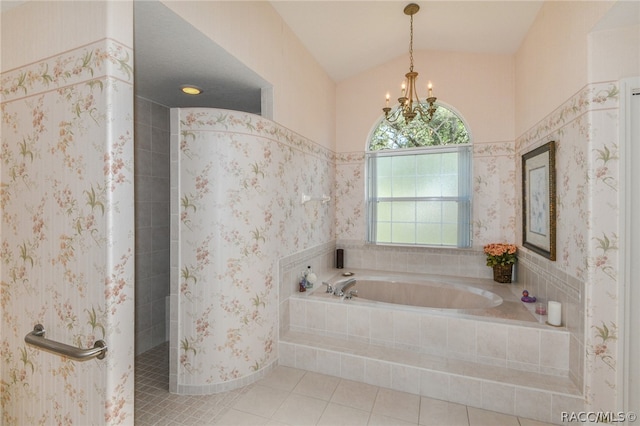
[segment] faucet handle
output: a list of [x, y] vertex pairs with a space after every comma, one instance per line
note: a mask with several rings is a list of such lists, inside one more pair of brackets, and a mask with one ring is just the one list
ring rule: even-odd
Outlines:
[[328, 283], [323, 281], [322, 284], [327, 286], [326, 293], [333, 293], [333, 291], [334, 291], [332, 286]]
[[350, 290], [348, 294], [343, 296], [345, 297], [343, 298], [350, 299], [355, 296], [356, 297], [358, 297], [358, 290]]

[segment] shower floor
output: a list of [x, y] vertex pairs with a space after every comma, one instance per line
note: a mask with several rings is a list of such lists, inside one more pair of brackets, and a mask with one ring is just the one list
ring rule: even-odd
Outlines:
[[178, 395], [169, 393], [169, 346], [168, 342], [157, 346], [144, 353], [137, 356], [135, 362], [135, 426], [165, 425], [209, 425], [222, 424], [217, 421], [234, 405], [238, 398], [247, 392], [249, 387], [214, 395]]
[[168, 344], [162, 344], [136, 357], [135, 421], [136, 426], [159, 425], [307, 425], [417, 425], [480, 426], [484, 425], [501, 426], [546, 426], [549, 424], [419, 396], [335, 377], [282, 366], [277, 367], [262, 380], [240, 389], [215, 395], [175, 395], [168, 392]]

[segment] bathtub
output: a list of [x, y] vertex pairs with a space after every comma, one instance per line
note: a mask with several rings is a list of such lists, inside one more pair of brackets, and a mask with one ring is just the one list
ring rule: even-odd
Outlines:
[[292, 294], [281, 309], [282, 320], [279, 341], [279, 364], [456, 403], [532, 418], [528, 401], [535, 400], [543, 414], [539, 420], [549, 421], [552, 404], [566, 404], [567, 397], [581, 404], [581, 391], [569, 377], [570, 333], [567, 329], [548, 326], [520, 298], [515, 286], [496, 283], [489, 279], [454, 277], [355, 270], [353, 276], [344, 276], [337, 270], [325, 281], [334, 286], [342, 281], [353, 278], [358, 282], [348, 290], [358, 290], [358, 295], [349, 299], [327, 293], [321, 284], [310, 291]]
[[[360, 277], [353, 276], [356, 280], [356, 284], [350, 288], [360, 300], [374, 301], [399, 305], [441, 309], [453, 309], [458, 310], [492, 308], [503, 304], [503, 298], [493, 292], [472, 286], [454, 282], [450, 279], [419, 279], [414, 281], [404, 278], [364, 276]], [[344, 279], [334, 279], [335, 285], [339, 285]]]
[[342, 271], [325, 281], [334, 287], [341, 282], [352, 278], [356, 279], [356, 284], [348, 290], [357, 290], [357, 295], [350, 299], [344, 299], [323, 291], [327, 288], [321, 285], [310, 293], [301, 293], [302, 297], [310, 297], [333, 303], [345, 303], [351, 305], [419, 313], [425, 311], [437, 312], [443, 315], [458, 315], [499, 320], [520, 321], [530, 323], [540, 323], [542, 318], [534, 314], [532, 307], [525, 306], [513, 292], [511, 285], [500, 284], [488, 279], [418, 274], [409, 274], [354, 270], [353, 275], [343, 276]]

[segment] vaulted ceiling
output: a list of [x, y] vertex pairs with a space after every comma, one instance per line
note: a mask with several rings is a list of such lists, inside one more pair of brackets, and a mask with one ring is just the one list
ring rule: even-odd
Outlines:
[[[157, 1], [135, 1], [135, 38], [136, 94], [168, 106], [211, 106], [260, 113], [260, 88], [267, 86], [265, 81]], [[409, 39], [409, 18], [403, 11], [407, 1], [271, 1], [272, 5], [319, 63], [336, 82], [345, 79], [402, 55], [408, 55]], [[421, 10], [414, 16], [414, 50], [440, 50], [510, 54], [517, 50], [541, 7], [543, 0], [527, 1], [429, 1], [418, 1]], [[206, 91], [197, 97], [188, 97], [178, 92], [177, 87], [186, 83], [196, 84]]]
[[[411, 1], [271, 1], [273, 6], [306, 47], [334, 80], [339, 81], [386, 62], [401, 55], [408, 55], [410, 26], [410, 19], [402, 10]], [[415, 1], [421, 8], [414, 16], [414, 50], [433, 50], [509, 54], [516, 52], [540, 9], [542, 1], [430, 1]]]

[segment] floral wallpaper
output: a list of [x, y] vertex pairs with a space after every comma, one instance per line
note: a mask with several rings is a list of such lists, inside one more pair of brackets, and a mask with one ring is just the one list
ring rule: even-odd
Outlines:
[[[584, 326], [577, 328], [576, 340], [583, 342], [583, 355], [585, 359], [585, 402], [588, 408], [596, 410], [610, 410], [616, 407], [617, 376], [616, 353], [617, 338], [618, 284], [617, 270], [618, 258], [619, 211], [618, 196], [619, 168], [618, 141], [618, 86], [612, 81], [587, 85], [537, 125], [517, 140], [517, 153], [522, 154], [550, 140], [556, 140], [557, 240], [557, 261], [548, 265], [585, 282], [584, 294], [578, 294], [577, 298], [585, 306]], [[559, 289], [571, 293], [574, 289]]]
[[[259, 116], [239, 112], [210, 109], [182, 109], [172, 111], [172, 153], [174, 173], [172, 177], [173, 244], [172, 261], [177, 282], [172, 284], [172, 306], [180, 306], [176, 326], [178, 333], [170, 338], [178, 375], [171, 387], [181, 393], [211, 393], [226, 389], [229, 382], [243, 384], [277, 361], [278, 321], [278, 259], [334, 240], [334, 155], [319, 145]], [[318, 198], [327, 193], [333, 199], [327, 204], [316, 201], [301, 204], [303, 194]]]
[[365, 192], [365, 156], [363, 151], [358, 153], [341, 153], [337, 154], [336, 163], [336, 210], [335, 223], [336, 235], [339, 240], [349, 240], [364, 241], [366, 233], [366, 209], [364, 200]]
[[519, 194], [516, 189], [516, 183], [518, 179], [515, 172], [515, 151], [513, 142], [494, 142], [490, 143], [474, 143], [473, 179], [473, 244], [477, 247], [496, 242], [515, 242], [516, 225], [515, 208]]
[[[133, 75], [131, 50], [111, 40], [104, 40], [2, 74], [0, 82], [2, 125], [0, 168], [1, 243], [0, 248], [0, 305], [2, 317], [0, 399], [3, 424], [129, 424], [133, 418], [133, 282], [134, 273], [133, 196]], [[44, 325], [47, 338], [83, 348], [93, 347], [94, 340], [103, 339], [108, 344], [106, 359], [75, 362], [24, 344], [24, 337], [38, 322]]]
[[586, 401], [590, 407], [601, 409], [616, 406], [616, 392], [611, 391], [612, 387], [617, 390], [616, 378], [618, 366], [615, 361], [617, 357], [617, 328], [619, 303], [617, 267], [619, 259], [618, 237], [619, 233], [619, 204], [618, 183], [620, 179], [619, 172], [618, 137], [618, 93], [616, 84], [609, 84], [603, 87], [594, 87], [591, 93], [592, 106], [589, 157], [590, 166], [588, 170], [589, 196], [591, 200], [598, 200], [592, 206], [588, 244], [589, 248], [586, 265], [590, 277], [586, 300], [587, 307], [587, 334], [586, 338], [587, 358], [586, 366], [591, 376], [586, 388]]

